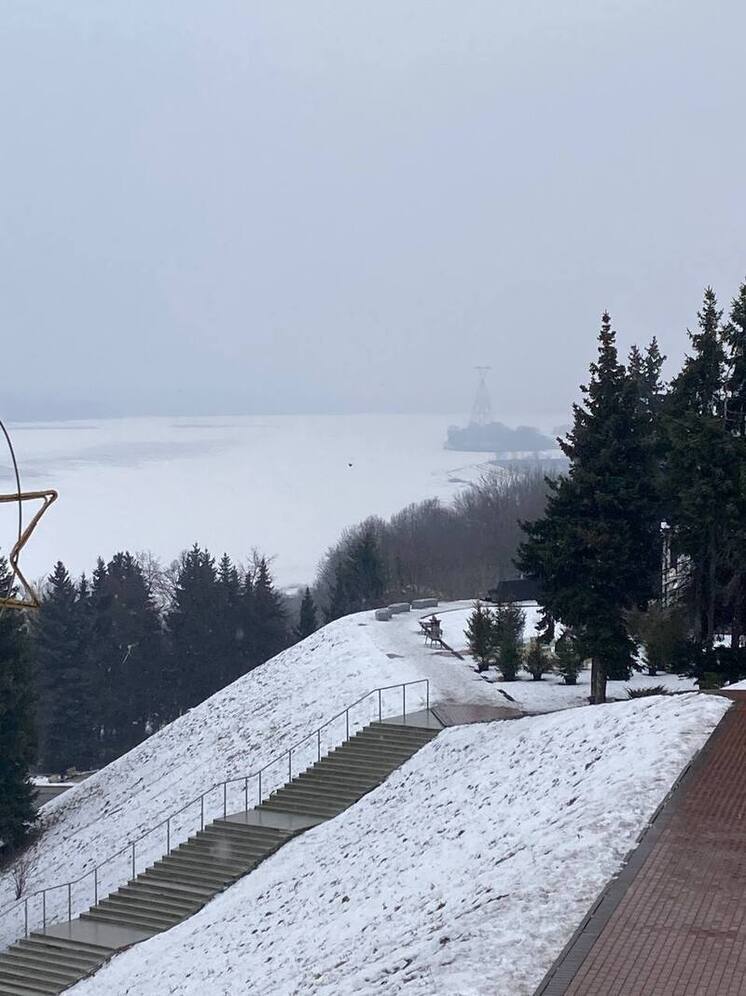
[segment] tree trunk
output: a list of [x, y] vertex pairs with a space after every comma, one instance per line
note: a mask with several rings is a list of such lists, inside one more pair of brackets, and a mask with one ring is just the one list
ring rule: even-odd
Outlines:
[[744, 574], [738, 571], [733, 603], [733, 611], [731, 625], [731, 648], [738, 649], [740, 645], [740, 640], [743, 629], [743, 611], [744, 589], [743, 582]]
[[606, 702], [606, 666], [604, 660], [594, 655], [592, 659], [591, 676], [591, 704], [602, 704]]
[[708, 648], [712, 647], [714, 642], [715, 618], [716, 584], [716, 558], [714, 538], [711, 535], [708, 547], [708, 565], [706, 611], [706, 632], [705, 637]]

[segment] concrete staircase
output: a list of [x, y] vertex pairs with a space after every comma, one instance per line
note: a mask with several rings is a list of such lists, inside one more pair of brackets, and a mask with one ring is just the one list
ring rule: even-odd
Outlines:
[[116, 952], [171, 927], [192, 915], [217, 894], [258, 865], [293, 836], [339, 814], [379, 784], [437, 734], [439, 724], [426, 716], [421, 725], [387, 721], [372, 723], [279, 790], [254, 809], [216, 820], [73, 921], [49, 927], [44, 933], [32, 933], [0, 955], [0, 995], [5, 996], [35, 996], [58, 993], [95, 971]]

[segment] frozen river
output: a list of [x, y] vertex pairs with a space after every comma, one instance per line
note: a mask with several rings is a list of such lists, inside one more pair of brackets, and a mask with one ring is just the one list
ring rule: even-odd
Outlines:
[[[440, 415], [266, 416], [260, 417], [137, 418], [76, 422], [10, 425], [25, 488], [55, 487], [61, 498], [42, 521], [21, 559], [28, 577], [39, 579], [61, 558], [72, 573], [91, 572], [98, 554], [108, 559], [115, 550], [150, 551], [167, 563], [195, 541], [219, 555], [225, 550], [236, 560], [246, 560], [254, 546], [273, 558], [276, 577], [284, 586], [311, 581], [319, 558], [345, 527], [371, 514], [387, 516], [411, 502], [434, 496], [449, 498], [467, 481], [478, 477], [487, 455], [446, 451], [442, 448], [447, 426], [463, 419]], [[14, 538], [13, 508], [5, 506], [0, 519], [0, 545], [6, 553]], [[8, 455], [1, 452], [2, 490], [13, 491]]]

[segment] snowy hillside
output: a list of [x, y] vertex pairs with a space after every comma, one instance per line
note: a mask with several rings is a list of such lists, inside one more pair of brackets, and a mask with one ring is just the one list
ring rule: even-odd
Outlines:
[[[142, 869], [165, 850], [164, 819], [209, 787], [229, 777], [250, 774], [372, 688], [430, 677], [432, 700], [507, 705], [501, 687], [526, 708], [540, 711], [584, 703], [588, 683], [569, 688], [552, 679], [539, 682], [489, 683], [475, 673], [470, 663], [424, 646], [415, 613], [399, 616], [387, 623], [375, 623], [372, 613], [362, 613], [333, 623], [220, 692], [93, 777], [46, 805], [42, 835], [31, 851], [31, 871], [26, 893], [78, 877], [126, 846], [146, 828], [156, 828], [137, 848], [137, 869]], [[438, 608], [447, 640], [459, 648], [464, 646], [463, 628], [471, 603], [456, 603]], [[102, 893], [130, 877], [130, 855], [126, 852], [100, 871], [99, 883]], [[193, 805], [172, 828], [172, 843], [196, 829], [200, 810]], [[91, 874], [72, 892], [73, 913], [87, 908], [92, 902], [93, 879]], [[13, 901], [11, 874], [0, 875], [0, 910]], [[222, 815], [222, 792], [217, 792], [207, 799], [206, 816]], [[66, 908], [66, 889], [47, 897], [49, 913]], [[0, 918], [0, 945], [9, 940], [20, 923]], [[228, 796], [230, 810], [244, 807], [243, 785], [237, 785]], [[384, 712], [395, 713], [400, 707], [401, 695], [394, 691], [383, 698]], [[340, 721], [327, 732], [334, 744], [342, 741], [344, 729]], [[351, 715], [353, 723], [367, 720], [366, 704]], [[417, 690], [411, 690], [409, 708], [418, 707]], [[660, 679], [634, 679], [634, 684], [659, 683]], [[279, 783], [286, 778], [285, 766], [274, 774]]]
[[603, 885], [616, 870], [641, 829], [685, 763], [729, 706], [717, 697], [688, 695], [674, 698], [652, 698], [445, 731], [385, 783], [345, 813], [294, 841], [185, 923], [121, 955], [91, 979], [71, 989], [75, 996], [145, 996], [261, 993], [265, 996], [389, 993], [529, 996]]

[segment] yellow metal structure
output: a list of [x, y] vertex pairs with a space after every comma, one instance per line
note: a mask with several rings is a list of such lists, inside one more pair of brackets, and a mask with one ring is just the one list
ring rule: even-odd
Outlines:
[[21, 551], [31, 535], [42, 516], [58, 497], [58, 493], [53, 489], [30, 492], [17, 492], [10, 494], [0, 494], [0, 503], [19, 503], [27, 501], [40, 500], [42, 503], [26, 526], [19, 535], [9, 555], [9, 562], [13, 576], [20, 583], [21, 589], [20, 597], [0, 597], [0, 608], [33, 609], [38, 607], [40, 603], [38, 595], [21, 571], [18, 562]]

